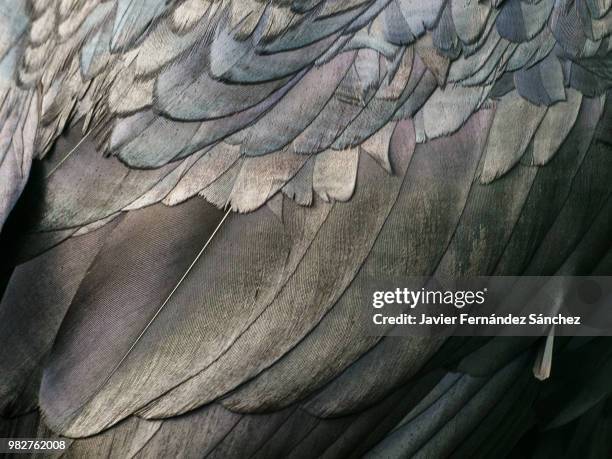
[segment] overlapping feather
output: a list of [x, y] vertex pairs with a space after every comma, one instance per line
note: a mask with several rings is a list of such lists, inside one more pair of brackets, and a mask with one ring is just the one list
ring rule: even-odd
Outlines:
[[[464, 454], [510, 448], [528, 426], [535, 383], [525, 376], [530, 364], [524, 343], [499, 352], [499, 346], [368, 337], [356, 322], [363, 285], [379, 276], [587, 273], [608, 266], [587, 254], [606, 245], [610, 207], [606, 140], [609, 75], [607, 61], [610, 7], [607, 2], [449, 1], [280, 1], [276, 2], [119, 0], [106, 2], [32, 2], [30, 27], [20, 42], [12, 35], [1, 42], [20, 43], [0, 63], [19, 83], [3, 100], [0, 158], [22, 163], [19, 180], [9, 182], [2, 221], [21, 190], [31, 157], [49, 155], [41, 164], [44, 187], [33, 198], [42, 212], [27, 237], [34, 244], [17, 255], [19, 262], [0, 307], [9, 322], [23, 316], [20, 291], [53, 304], [41, 332], [20, 351], [21, 361], [1, 389], [2, 405], [19, 413], [32, 407], [41, 372], [40, 405], [47, 425], [57, 432], [92, 439], [74, 441], [70, 449], [77, 457], [97, 449], [144, 457], [190, 451], [225, 457], [253, 454], [268, 457], [287, 455], [395, 454], [443, 455], [457, 448]], [[599, 401], [564, 394], [571, 401], [552, 423], [568, 423]], [[223, 215], [215, 206], [251, 213], [230, 216], [196, 264], [190, 264]], [[59, 264], [65, 265], [71, 281], [54, 277]], [[14, 388], [22, 383], [27, 390], [15, 397]], [[496, 437], [494, 425], [509, 436]], [[459, 368], [447, 373], [441, 363]]]

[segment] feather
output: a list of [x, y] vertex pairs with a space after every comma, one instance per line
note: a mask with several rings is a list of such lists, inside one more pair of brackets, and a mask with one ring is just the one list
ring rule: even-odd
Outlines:
[[186, 0], [178, 5], [172, 12], [172, 22], [171, 29], [179, 34], [184, 34], [197, 25], [198, 22], [202, 20], [203, 16], [208, 12], [208, 8], [210, 5], [208, 0]]
[[229, 169], [228, 169], [205, 188], [200, 191], [198, 195], [205, 198], [209, 202], [219, 208], [225, 208], [229, 206], [230, 196], [245, 159], [239, 156], [239, 159], [231, 165]]
[[[107, 64], [110, 58], [110, 43], [112, 36], [112, 22], [106, 19], [91, 36], [82, 47], [81, 52], [80, 66], [82, 75], [86, 78], [91, 78], [99, 73]], [[100, 5], [100, 20], [101, 21], [111, 13], [111, 4]]]
[[[587, 231], [591, 226], [604, 205], [610, 192], [610, 188], [605, 171], [610, 164], [607, 149], [602, 147], [598, 142], [591, 146], [574, 178], [570, 192], [571, 192], [540, 245], [525, 271], [526, 273], [543, 272], [555, 272], [574, 251]], [[572, 219], [578, 219], [578, 223], [568, 226], [568, 222]]]
[[549, 378], [551, 374], [552, 357], [554, 338], [554, 324], [546, 338], [544, 346], [541, 346], [534, 364], [533, 369], [534, 376], [539, 380], [545, 380]]
[[425, 31], [427, 29], [433, 26], [441, 11], [444, 3], [442, 0], [435, 0], [424, 5], [417, 0], [395, 0], [410, 30], [416, 37], [420, 37]]
[[55, 27], [55, 10], [52, 8], [48, 8], [30, 24], [30, 45], [39, 45], [51, 37], [50, 35]]
[[[239, 85], [217, 80], [208, 74], [208, 44], [205, 39], [197, 48], [189, 53], [187, 57], [177, 61], [163, 70], [161, 74], [155, 81], [155, 106], [163, 114], [174, 119], [191, 120], [214, 118], [228, 116], [253, 106], [262, 101], [272, 93], [288, 82], [289, 78], [280, 78], [254, 85]], [[209, 94], [215, 94], [214, 98], [210, 98]]]
[[[73, 403], [82, 404], [87, 401], [89, 391], [96, 391], [101, 382], [113, 375], [118, 356], [113, 350], [136, 338], [142, 329], [129, 327], [133, 332], [127, 337], [121, 325], [146, 323], [156, 315], [156, 310], [163, 301], [162, 295], [168, 295], [205, 241], [209, 237], [220, 220], [220, 212], [200, 202], [193, 202], [176, 210], [154, 206], [126, 216], [110, 235], [81, 283], [57, 337], [50, 363], [45, 372], [41, 389], [41, 402], [50, 420], [52, 415], [59, 425], [62, 421], [66, 423], [70, 419], [62, 419], [68, 412], [63, 409], [57, 410], [58, 404], [69, 402], [62, 388], [65, 383], [66, 372], [79, 389], [72, 396]], [[88, 352], [100, 353], [98, 368], [94, 375], [88, 368], [66, 358], [71, 354], [83, 352], [83, 343], [78, 338], [78, 329], [87, 331], [89, 336], [98, 332], [114, 336], [112, 346], [98, 349], [90, 348]], [[90, 289], [96, 290], [97, 278], [107, 276], [110, 269], [118, 275], [117, 280], [122, 279], [124, 288], [115, 290], [116, 293], [133, 295], [142, 288], [138, 281], [139, 275], [146, 285], [165, 285], [165, 289], [149, 288], [149, 297], [140, 297], [140, 309], [132, 302], [124, 304], [120, 297], [113, 300], [114, 293], [108, 290], [92, 296]], [[198, 211], [203, 218], [200, 225], [193, 225], [191, 232], [179, 233], [182, 237], [173, 244], [166, 245], [163, 254], [160, 246], [155, 243], [174, 231], [185, 215], [193, 215]], [[150, 270], [128, 276], [120, 276], [121, 269], [128, 269], [138, 256], [151, 269], [155, 259], [160, 267], [175, 266], [177, 275], [172, 277], [163, 269], [157, 269], [158, 276], [153, 276]], [[134, 237], [141, 238], [140, 232], [131, 232], [130, 228], [145, 228], [149, 225], [149, 234], [140, 245], [134, 244]], [[98, 318], [94, 308], [98, 300], [107, 305]], [[121, 321], [113, 328], [108, 328], [107, 320], [115, 318]], [[111, 313], [109, 307], [112, 303], [117, 308]], [[80, 322], [87, 324], [80, 328], [74, 326]], [[150, 226], [151, 218], [157, 223]], [[101, 358], [105, 353], [109, 353], [106, 359]], [[145, 250], [147, 240], [150, 246]]]
[[482, 412], [489, 410], [491, 405], [509, 388], [513, 381], [517, 377], [522, 366], [520, 360], [502, 369], [498, 374], [487, 383], [481, 379], [467, 376], [463, 376], [438, 400], [418, 414], [414, 422], [409, 422], [401, 427], [370, 452], [367, 457], [384, 457], [395, 456], [401, 451], [411, 455], [419, 452], [425, 456], [430, 455], [435, 456], [450, 452], [439, 449], [445, 445], [452, 449], [452, 441], [430, 441], [438, 435], [457, 435], [462, 427], [469, 430], [470, 426], [460, 423], [467, 418], [477, 422], [478, 417], [466, 415], [466, 411], [471, 409]]
[[586, 4], [592, 16], [597, 19], [601, 18], [612, 8], [612, 4], [606, 0], [587, 0]]
[[564, 84], [564, 79], [560, 62], [556, 56], [549, 55], [549, 56], [537, 64], [527, 69], [523, 69], [515, 72], [514, 81], [517, 92], [524, 98], [537, 105], [544, 105], [548, 106], [566, 99]]
[[337, 37], [333, 35], [303, 47], [288, 51], [285, 53], [257, 55], [249, 41], [243, 42], [236, 41], [229, 32], [223, 29], [217, 34], [210, 47], [210, 73], [212, 77], [238, 83], [254, 83], [283, 78], [296, 73], [310, 66], [334, 42]]
[[200, 192], [211, 184], [232, 167], [238, 161], [239, 155], [239, 147], [223, 143], [220, 143], [207, 152], [192, 165], [178, 181], [164, 200], [167, 205], [174, 205], [184, 201]]
[[518, 438], [524, 435], [533, 425], [533, 410], [532, 405], [535, 401], [538, 391], [537, 385], [525, 375], [521, 375], [513, 385], [498, 400], [497, 404], [481, 420], [473, 431], [468, 434], [466, 439], [455, 448], [454, 453], [466, 457], [481, 454], [493, 456], [512, 449]]
[[283, 186], [282, 191], [287, 197], [293, 200], [300, 205], [309, 206], [313, 203], [313, 181], [314, 159], [310, 158], [290, 180]]
[[407, 45], [411, 43], [416, 39], [401, 11], [396, 0], [390, 2], [388, 7], [383, 10], [382, 16], [385, 39], [392, 44], [401, 45]]
[[401, 55], [394, 75], [389, 83], [382, 83], [376, 92], [369, 91], [365, 95], [365, 99], [357, 101], [353, 93], [353, 80], [356, 76], [353, 66], [349, 71], [338, 87], [333, 97], [325, 106], [311, 124], [306, 127], [293, 141], [292, 146], [295, 151], [301, 153], [317, 153], [329, 147], [337, 141], [336, 148], [341, 149], [350, 145], [344, 142], [360, 143], [360, 138], [364, 136], [359, 134], [360, 129], [368, 130], [363, 140], [376, 132], [372, 128], [372, 120], [374, 113], [384, 114], [386, 110], [392, 111], [396, 107], [404, 93], [412, 90], [411, 82], [417, 80], [412, 71], [413, 53], [407, 50]]
[[[262, 206], [273, 196], [302, 168], [309, 158], [303, 155], [290, 155], [286, 152], [281, 151], [260, 157], [245, 159], [235, 180], [228, 201], [234, 210], [241, 212], [247, 212], [252, 211]], [[347, 168], [353, 166], [348, 163]]]
[[421, 109], [423, 117], [425, 136], [430, 139], [452, 134], [458, 130], [479, 106], [482, 101], [486, 97], [487, 87], [465, 87], [458, 85], [449, 85], [443, 89], [437, 88]]
[[361, 149], [367, 153], [380, 165], [389, 173], [393, 173], [392, 167], [390, 162], [389, 153], [391, 139], [397, 124], [392, 122], [388, 124], [367, 140], [361, 145]]
[[[293, 27], [289, 28], [286, 32], [271, 42], [258, 44], [257, 49], [261, 54], [275, 54], [307, 47], [326, 38], [346, 30], [347, 25], [351, 24], [362, 14], [364, 14], [364, 7], [343, 11], [336, 15], [321, 17], [314, 11], [309, 17]], [[376, 5], [383, 3], [377, 0], [369, 8], [376, 10]], [[333, 2], [339, 5], [341, 2]], [[334, 40], [328, 40], [328, 44]]]
[[[537, 169], [519, 165], [502, 178], [486, 185], [479, 183], [473, 184], [466, 204], [451, 241], [448, 245], [445, 253], [436, 270], [437, 276], [455, 278], [469, 278], [484, 273], [492, 273], [511, 236], [531, 191], [537, 174]], [[479, 165], [479, 171], [486, 159], [484, 156]], [[479, 364], [484, 367], [483, 359], [479, 359]]]
[[461, 52], [461, 45], [453, 21], [451, 2], [449, 2], [444, 9], [436, 27], [432, 33], [433, 44], [444, 54], [452, 58], [457, 58]]
[[[211, 25], [207, 17], [195, 24], [197, 25], [184, 33], [177, 33], [172, 30], [172, 25], [166, 20], [161, 19], [154, 24], [148, 34], [147, 38], [137, 45], [134, 49], [136, 51], [133, 63], [135, 70], [136, 76], [150, 76], [171, 63], [181, 55], [197, 44], [197, 42], [208, 34]], [[205, 15], [211, 10], [203, 10]]]
[[118, 82], [112, 86], [108, 94], [108, 103], [112, 108], [113, 113], [124, 116], [153, 106], [154, 79], [143, 79], [135, 80], [134, 67], [132, 65], [122, 72]]
[[526, 68], [538, 62], [549, 54], [553, 49], [556, 44], [555, 37], [547, 30], [546, 30], [536, 36], [533, 40], [519, 44], [513, 54], [508, 61], [507, 71], [513, 71]]
[[[607, 391], [604, 381], [610, 371], [610, 364], [609, 355], [600, 339], [594, 341], [576, 350], [566, 352], [558, 361], [557, 370], [568, 381], [572, 382], [572, 391], [559, 387], [558, 383], [552, 383], [547, 396], [542, 403], [549, 413], [547, 427], [552, 428], [562, 425], [572, 420], [600, 402]], [[580, 361], [579, 372], [573, 371], [571, 377], [568, 369]], [[555, 401], [557, 409], [552, 408]], [[564, 399], [565, 403], [558, 403]]]
[[[354, 57], [352, 53], [346, 53], [333, 60], [329, 63], [311, 70], [286, 94], [284, 98], [258, 121], [229, 140], [235, 142], [239, 140], [241, 144], [241, 152], [246, 155], [252, 156], [264, 154], [279, 150], [291, 142], [304, 128], [310, 124], [328, 102], [353, 61]], [[305, 94], [310, 94], [307, 100], [303, 100]]]
[[34, 156], [34, 147], [33, 143], [38, 127], [38, 97], [34, 95], [20, 94], [11, 107], [7, 102], [1, 108], [5, 113], [0, 113], [5, 119], [0, 129], [0, 177], [2, 178], [0, 186], [0, 230], [7, 217], [25, 186]]
[[579, 56], [584, 48], [587, 38], [581, 29], [582, 29], [577, 9], [574, 3], [571, 3], [564, 0], [555, 6], [552, 11], [550, 28], [556, 40], [563, 50], [571, 56]]
[[[502, 256], [497, 263], [495, 270], [496, 275], [511, 275], [524, 272], [527, 265], [533, 256], [537, 248], [560, 211], [568, 195], [571, 184], [585, 156], [593, 138], [595, 128], [603, 111], [602, 99], [591, 99], [583, 98], [576, 122], [565, 141], [555, 156], [555, 161], [562, 172], [545, 168], [540, 169], [516, 226]], [[547, 206], [543, 208], [537, 208], [534, 202], [546, 202]], [[538, 214], [538, 218], [533, 217], [534, 213]]]
[[532, 156], [534, 165], [543, 165], [547, 164], [557, 151], [567, 137], [577, 118], [582, 98], [581, 94], [575, 91], [567, 90], [567, 101], [559, 102], [548, 109], [540, 125], [533, 138], [533, 145]]
[[450, 62], [448, 58], [440, 54], [433, 44], [433, 38], [431, 34], [428, 34], [416, 42], [415, 46], [415, 50], [426, 67], [435, 77], [439, 86], [444, 87], [447, 78]]
[[[489, 183], [507, 172], [519, 161], [546, 113], [546, 109], [532, 104], [513, 91], [507, 94], [500, 99], [496, 108], [495, 117], [488, 136], [483, 169], [480, 177], [481, 183]], [[523, 123], [517, 123], [519, 119], [524, 120]]]
[[[473, 434], [478, 442], [480, 439], [474, 429], [482, 430], [481, 416], [485, 416], [490, 423], [495, 417], [500, 418], [499, 410], [502, 416], [509, 406], [514, 411], [518, 411], [528, 405], [533, 399], [535, 382], [526, 380], [525, 373], [517, 371], [525, 365], [519, 360], [491, 378], [485, 386], [442, 428], [423, 446], [419, 449], [419, 453], [425, 456], [443, 456], [449, 454], [464, 442], [466, 437], [470, 440]], [[521, 433], [527, 426], [521, 426], [517, 430]], [[504, 431], [512, 433], [512, 428]]]
[[527, 41], [533, 38], [545, 25], [555, 4], [554, 0], [545, 0], [535, 3], [530, 3], [519, 0], [506, 0], [502, 6], [499, 14], [496, 20], [496, 27], [500, 35], [512, 42], [518, 43]]
[[0, 30], [2, 30], [0, 45], [0, 57], [5, 58], [10, 50], [15, 44], [20, 36], [28, 25], [28, 17], [26, 13], [27, 2], [23, 0], [9, 3], [1, 3], [0, 8], [3, 14], [0, 14], [1, 20]]
[[[458, 138], [439, 139], [436, 145], [418, 145], [414, 154], [404, 150], [406, 144], [414, 144], [414, 129], [408, 129], [409, 125], [398, 125], [392, 143], [393, 158], [408, 154], [409, 168], [397, 201], [359, 275], [352, 283], [353, 287], [334, 308], [326, 320], [311, 337], [314, 343], [321, 343], [322, 339], [317, 339], [326, 328], [321, 327], [329, 321], [327, 327], [336, 328], [335, 321], [342, 321], [343, 317], [359, 314], [354, 308], [358, 308], [361, 291], [357, 286], [364, 286], [364, 277], [376, 278], [376, 272], [382, 266], [405, 275], [420, 275], [431, 271], [431, 266], [405, 265], [406, 248], [414, 247], [414, 251], [432, 250], [428, 259], [436, 259], [436, 253], [445, 245], [427, 240], [429, 232], [422, 232], [418, 229], [434, 225], [441, 230], [448, 224], [448, 233], [441, 231], [433, 233], [442, 238], [447, 237], [461, 209], [463, 196], [459, 194], [452, 203], [442, 203], [429, 198], [435, 196], [436, 188], [427, 186], [427, 177], [435, 174], [432, 169], [445, 162], [440, 155], [447, 155], [451, 158], [458, 154], [456, 149], [449, 149], [450, 144], [456, 147]], [[390, 382], [398, 382], [417, 370], [436, 343], [422, 343], [422, 348], [413, 342], [394, 343], [387, 339], [381, 347], [370, 352], [348, 370], [346, 377], [336, 380], [329, 388], [328, 392], [318, 397], [316, 402], [308, 404], [309, 409], [319, 416], [327, 416], [344, 414], [383, 396]], [[371, 368], [372, 362], [390, 347], [398, 358], [396, 362], [405, 362], [406, 366], [399, 368], [388, 361], [377, 364], [381, 371], [378, 377], [354, 378], [350, 376]], [[450, 206], [445, 213], [449, 220], [436, 222], [417, 212], [419, 204], [424, 201], [434, 202], [438, 205]], [[455, 175], [446, 177], [451, 187], [469, 186], [474, 172], [463, 169]], [[480, 119], [473, 120], [465, 129], [477, 129], [487, 122], [487, 117], [480, 113]], [[328, 344], [337, 353], [338, 340], [334, 339]], [[479, 151], [478, 147], [472, 150], [473, 145], [466, 145], [466, 152]], [[363, 341], [365, 348], [372, 346], [371, 341]], [[414, 349], [420, 349], [424, 354], [414, 355]], [[352, 390], [347, 390], [347, 383], [350, 387], [357, 386]], [[397, 247], [405, 247], [400, 252]], [[351, 345], [350, 351], [355, 351]]]
[[112, 38], [110, 43], [111, 51], [115, 52], [129, 48], [143, 33], [150, 24], [154, 20], [164, 12], [164, 0], [117, 0], [117, 8], [112, 33]]
[[[115, 213], [135, 200], [150, 189], [159, 180], [178, 165], [174, 164], [162, 169], [147, 171], [135, 171], [129, 169], [115, 159], [102, 157], [97, 150], [91, 137], [83, 137], [77, 129], [73, 129], [66, 136], [56, 143], [54, 155], [62, 158], [56, 170], [51, 163], [45, 163], [45, 174], [49, 174], [48, 185], [36, 199], [41, 200], [45, 210], [41, 220], [37, 223], [39, 229], [45, 230], [67, 228], [86, 224], [103, 219]], [[81, 168], [85, 166], [85, 174]]]
[[610, 204], [610, 198], [608, 197], [607, 202], [603, 202], [600, 209], [596, 212], [596, 216], [592, 219], [590, 227], [575, 245], [574, 249], [564, 262], [558, 271], [559, 275], [565, 275], [574, 274], [578, 272], [593, 272], [594, 276], [605, 271], [606, 261], [606, 251], [609, 245], [607, 239], [610, 229], [610, 214], [612, 211]]
[[[297, 230], [304, 231], [295, 242], [290, 258], [287, 262], [285, 286], [281, 291], [282, 295], [269, 307], [279, 308], [286, 300], [293, 304], [291, 287], [295, 286], [300, 288], [299, 298], [305, 298], [299, 283], [299, 278], [307, 273], [311, 262], [320, 259], [319, 251], [326, 248], [318, 246], [319, 241], [324, 241], [326, 234], [336, 234], [343, 246], [349, 247], [348, 241], [342, 238], [343, 224], [350, 224], [343, 213], [351, 211], [340, 206], [331, 207], [315, 202], [315, 215], [310, 211], [292, 206], [285, 207], [285, 221], [301, 222], [306, 216], [308, 224]], [[366, 159], [361, 162], [359, 180], [363, 183], [372, 183], [376, 187], [370, 192], [354, 196], [350, 202], [363, 205], [379, 204], [376, 208], [379, 216], [374, 225], [381, 225], [394, 201], [394, 196], [402, 182], [401, 176], [389, 182], [379, 185], [378, 181], [387, 174], [371, 160]], [[308, 346], [304, 345], [297, 354], [302, 358], [285, 359], [280, 367], [274, 367], [264, 379], [250, 384], [243, 393], [236, 394], [231, 403], [234, 408], [254, 408], [263, 402], [272, 403], [276, 406], [279, 402], [274, 399], [267, 401], [268, 397], [261, 393], [263, 387], [269, 387], [276, 379], [272, 375], [277, 372], [292, 371], [311, 354]], [[163, 400], [158, 400], [146, 415], [153, 416], [163, 410], [172, 409], [168, 404], [193, 396], [202, 382], [194, 379], [178, 387]], [[394, 154], [398, 174], [402, 174], [411, 158], [411, 150], [406, 151], [403, 143], [398, 143]], [[286, 403], [285, 397], [294, 398], [300, 394], [290, 386], [278, 388], [278, 392], [271, 392], [272, 397], [275, 393], [280, 397], [280, 403]], [[377, 232], [370, 227], [360, 229], [358, 236], [370, 242], [376, 237]], [[410, 125], [405, 125], [397, 139], [410, 139]], [[335, 339], [328, 341], [330, 352], [338, 353], [340, 350]], [[338, 273], [344, 277], [354, 275], [355, 261], [351, 261], [348, 272]], [[313, 339], [328, 326], [320, 328], [313, 337], [312, 345], [320, 346], [321, 339]], [[347, 316], [340, 308], [333, 316], [337, 320]], [[211, 377], [217, 379], [212, 371], [208, 371], [197, 378]], [[368, 245], [360, 250], [357, 261], [367, 253]], [[317, 305], [318, 295], [307, 299]], [[322, 282], [339, 282], [333, 278], [329, 280], [322, 279]], [[333, 305], [333, 299], [323, 301], [323, 307], [330, 301]], [[356, 350], [348, 348], [349, 356]], [[322, 377], [313, 371], [312, 377]]]
[[146, 421], [136, 418], [131, 418], [106, 435], [97, 436], [72, 442], [70, 446], [69, 454], [76, 457], [81, 456], [101, 455], [103, 454], [111, 456], [119, 454], [125, 454], [129, 457], [136, 457], [153, 439], [159, 435], [162, 428], [162, 421]]
[[452, 278], [485, 275], [584, 275], [610, 272], [610, 108], [610, 1], [518, 0], [467, 1], [363, 0], [179, 1], [148, 0], [20, 2], [0, 4], [0, 176], [0, 219], [2, 223], [29, 181], [1, 236], [0, 317], [0, 364], [8, 376], [0, 384], [0, 437], [70, 437], [67, 457], [382, 457], [509, 456], [601, 453], [608, 447], [609, 347], [607, 340], [558, 338], [535, 363], [535, 375], [551, 377], [537, 383], [530, 368], [539, 345], [534, 339], [476, 338], [423, 339], [371, 336], [362, 318], [364, 293], [376, 280], [438, 275]]
[[[16, 268], [0, 305], [2, 352], [0, 356], [0, 366], [4, 375], [0, 387], [0, 409], [4, 414], [14, 410], [28, 410], [37, 404], [36, 400], [20, 400], [20, 387], [31, 382], [27, 380], [32, 373], [37, 374], [41, 371], [43, 360], [50, 350], [61, 323], [80, 282], [114, 225], [110, 224], [83, 237], [75, 237]], [[21, 338], [29, 329], [35, 331], [26, 342]]]
[[493, 59], [493, 54], [499, 54], [500, 50], [504, 48], [505, 44], [501, 39], [497, 32], [493, 30], [482, 46], [469, 55], [464, 54], [460, 56], [450, 64], [448, 79], [449, 82], [456, 82], [464, 80], [473, 75], [483, 67], [488, 60]]
[[247, 126], [276, 104], [301, 78], [304, 74], [297, 74], [287, 85], [259, 104], [233, 116], [209, 120], [202, 122], [177, 122], [157, 117], [151, 112], [140, 112], [131, 117], [120, 120], [114, 126], [110, 141], [110, 149], [115, 152], [120, 158], [132, 166], [149, 167], [158, 167], [170, 161], [184, 157], [221, 140]]
[[325, 201], [346, 201], [350, 199], [355, 189], [359, 153], [357, 149], [340, 151], [328, 150], [318, 155], [315, 160], [313, 175], [313, 190]]
[[414, 114], [435, 88], [436, 84], [434, 76], [425, 70], [423, 63], [419, 60], [415, 60], [415, 64], [406, 82], [399, 98], [390, 100], [386, 98], [388, 88], [382, 87], [378, 90], [382, 97], [374, 97], [335, 141], [332, 147], [336, 149], [341, 149], [359, 145], [380, 129], [394, 117], [398, 118], [407, 118]]
[[451, 8], [452, 20], [458, 37], [461, 41], [468, 44], [472, 43], [478, 39], [480, 35], [484, 32], [486, 23], [493, 10], [488, 2], [481, 2], [477, 0], [451, 0]]

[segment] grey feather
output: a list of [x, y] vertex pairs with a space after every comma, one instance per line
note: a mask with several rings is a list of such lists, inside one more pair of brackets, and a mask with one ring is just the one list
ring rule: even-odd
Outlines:
[[[3, 414], [18, 414], [20, 410], [29, 410], [38, 403], [34, 400], [20, 399], [23, 386], [31, 383], [32, 375], [39, 375], [45, 358], [50, 351], [57, 332], [79, 284], [114, 225], [110, 224], [86, 236], [71, 238], [66, 242], [17, 267], [12, 276], [8, 290], [4, 294], [0, 307], [2, 345], [0, 359], [3, 377], [0, 387], [0, 409]], [[28, 328], [35, 331], [26, 342], [20, 338], [26, 332]]]
[[112, 51], [123, 50], [132, 46], [135, 41], [139, 38], [150, 24], [154, 20], [164, 12], [164, 0], [117, 0], [117, 6], [110, 45]]
[[[610, 274], [610, 104], [604, 103], [612, 81], [610, 60], [611, 4], [608, 0], [493, 0], [484, 2], [393, 0], [270, 0], [223, 1], [203, 0], [32, 1], [9, 9], [0, 2], [0, 171], [0, 218], [3, 222], [27, 182], [31, 181], [1, 235], [0, 340], [18, 350], [0, 356], [8, 378], [0, 384], [5, 419], [0, 419], [0, 436], [88, 436], [70, 441], [66, 457], [310, 457], [519, 455], [532, 440], [542, 454], [553, 452], [561, 431], [571, 453], [606, 449], [609, 345], [598, 339], [558, 339], [540, 367], [552, 377], [538, 386], [530, 374], [538, 344], [529, 339], [404, 339], [370, 336], [360, 318], [367, 286], [378, 278], [424, 276]], [[540, 433], [533, 419], [535, 405], [549, 432]], [[585, 390], [562, 390], [563, 378], [579, 382]], [[586, 371], [572, 373], [581, 357]]]
[[[498, 103], [495, 113], [495, 117], [488, 136], [485, 160], [480, 178], [483, 183], [488, 183], [504, 174], [509, 170], [519, 161], [530, 142], [533, 135], [540, 124], [546, 112], [546, 108], [536, 106], [521, 98], [514, 90], [502, 97]], [[524, 120], [523, 124], [519, 123], [519, 119]]]

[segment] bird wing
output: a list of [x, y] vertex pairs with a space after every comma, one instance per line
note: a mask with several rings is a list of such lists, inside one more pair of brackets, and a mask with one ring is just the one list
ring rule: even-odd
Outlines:
[[0, 229], [23, 189], [27, 181], [32, 160], [34, 155], [33, 146], [38, 114], [37, 99], [33, 91], [22, 90], [14, 85], [14, 74], [18, 65], [19, 57], [27, 35], [28, 18], [25, 1], [18, 1], [13, 3], [5, 2], [0, 3], [0, 190]]
[[[538, 1], [304, 1], [120, 0], [103, 2], [33, 2], [12, 85], [31, 105], [35, 121], [25, 136], [35, 156], [28, 185], [3, 234], [8, 283], [0, 304], [3, 380], [0, 384], [0, 404], [6, 416], [22, 416], [5, 427], [20, 432], [57, 433], [76, 438], [69, 447], [76, 457], [98, 454], [151, 457], [181, 455], [342, 457], [347, 455], [440, 456], [498, 450], [507, 453], [534, 422], [534, 401], [552, 406], [542, 417], [553, 419], [562, 404], [562, 425], [582, 422], [581, 414], [600, 408], [609, 390], [602, 385], [594, 398], [560, 392], [552, 380], [548, 399], [530, 374], [534, 339], [425, 339], [370, 336], [359, 317], [367, 284], [393, 276], [555, 275], [609, 274], [610, 233], [608, 23], [608, 2]], [[587, 351], [602, 353], [606, 341], [568, 343], [567, 369]], [[597, 364], [581, 376], [602, 378]]]

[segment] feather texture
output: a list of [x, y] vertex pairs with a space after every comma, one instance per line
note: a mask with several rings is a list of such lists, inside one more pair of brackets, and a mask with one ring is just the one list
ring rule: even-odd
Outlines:
[[0, 436], [70, 436], [66, 457], [374, 457], [519, 456], [579, 451], [608, 457], [610, 344], [604, 339], [525, 339], [371, 337], [360, 316], [367, 287], [378, 279], [438, 275], [454, 278], [488, 275], [610, 275], [611, 188], [610, 117], [612, 4], [607, 0], [431, 0], [199, 0], [17, 1], [0, 0], [0, 211], [2, 267], [0, 273]]

